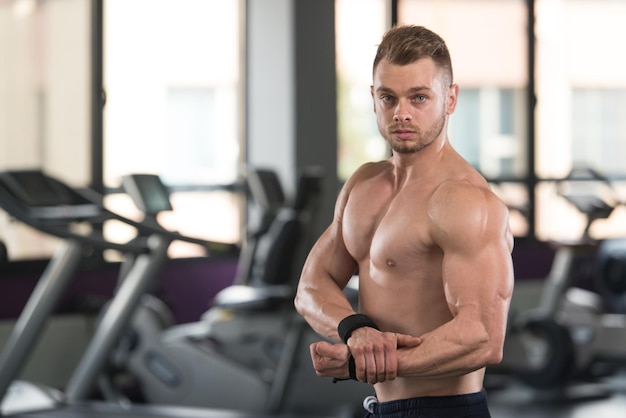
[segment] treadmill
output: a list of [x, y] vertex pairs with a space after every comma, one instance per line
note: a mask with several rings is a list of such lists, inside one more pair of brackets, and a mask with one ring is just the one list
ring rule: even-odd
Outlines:
[[[167, 250], [173, 240], [179, 239], [203, 245], [208, 252], [228, 253], [237, 249], [232, 245], [209, 242], [187, 237], [125, 218], [106, 209], [102, 203], [102, 196], [94, 191], [75, 189], [40, 170], [0, 171], [0, 207], [12, 217], [40, 231], [62, 239], [15, 324], [14, 328], [0, 355], [0, 416], [20, 418], [88, 417], [99, 418], [117, 417], [192, 418], [261, 418], [270, 416], [223, 410], [172, 406], [116, 403], [88, 399], [111, 352], [129, 324], [142, 295], [150, 289], [167, 257]], [[87, 253], [102, 250], [116, 250], [133, 262], [123, 270], [124, 277], [100, 320], [91, 340], [70, 379], [64, 392], [17, 379], [33, 348], [68, 285]], [[119, 243], [105, 239], [99, 226], [110, 220], [117, 220], [135, 228], [142, 239]], [[288, 414], [279, 417], [292, 418]], [[76, 228], [81, 224], [89, 227]]]

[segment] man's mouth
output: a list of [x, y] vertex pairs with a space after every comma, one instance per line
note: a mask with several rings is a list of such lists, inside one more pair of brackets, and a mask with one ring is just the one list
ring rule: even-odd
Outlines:
[[398, 139], [405, 140], [409, 139], [416, 133], [412, 130], [408, 129], [394, 129], [392, 132], [394, 136], [398, 138]]

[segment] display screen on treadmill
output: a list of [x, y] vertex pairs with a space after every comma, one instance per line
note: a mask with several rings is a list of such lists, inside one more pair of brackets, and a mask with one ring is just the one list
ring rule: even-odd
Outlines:
[[169, 192], [157, 176], [153, 175], [133, 175], [128, 178], [135, 183], [136, 190], [139, 194], [138, 198], [140, 199], [146, 213], [154, 215], [162, 211], [173, 210], [169, 198]]
[[5, 185], [19, 199], [28, 206], [37, 207], [69, 205], [76, 205], [89, 204], [89, 201], [70, 189], [48, 177], [39, 171], [16, 171], [3, 173], [3, 177]]

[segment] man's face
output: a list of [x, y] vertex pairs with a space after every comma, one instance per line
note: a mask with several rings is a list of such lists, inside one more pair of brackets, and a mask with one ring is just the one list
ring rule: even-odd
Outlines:
[[458, 89], [457, 85], [449, 86], [441, 69], [428, 57], [407, 65], [399, 65], [391, 64], [385, 59], [380, 62], [375, 70], [372, 89], [372, 94], [378, 127], [381, 134], [388, 142], [394, 152], [403, 154], [416, 152], [424, 148], [443, 136], [448, 115], [454, 111]]

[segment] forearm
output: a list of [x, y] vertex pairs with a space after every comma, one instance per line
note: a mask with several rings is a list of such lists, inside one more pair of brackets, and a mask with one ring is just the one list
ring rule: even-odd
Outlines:
[[463, 375], [492, 364], [497, 364], [501, 360], [503, 340], [499, 332], [489, 332], [478, 323], [463, 323], [451, 321], [450, 322], [422, 336], [422, 342], [419, 346], [407, 348], [400, 347], [398, 351], [398, 376], [405, 377], [451, 377]]
[[295, 301], [295, 306], [298, 312], [304, 317], [307, 322], [318, 334], [335, 341], [340, 341], [337, 329], [339, 322], [344, 318], [355, 313], [353, 308], [340, 287], [334, 281], [333, 284], [324, 286], [322, 291], [316, 288], [305, 286], [299, 286]]

